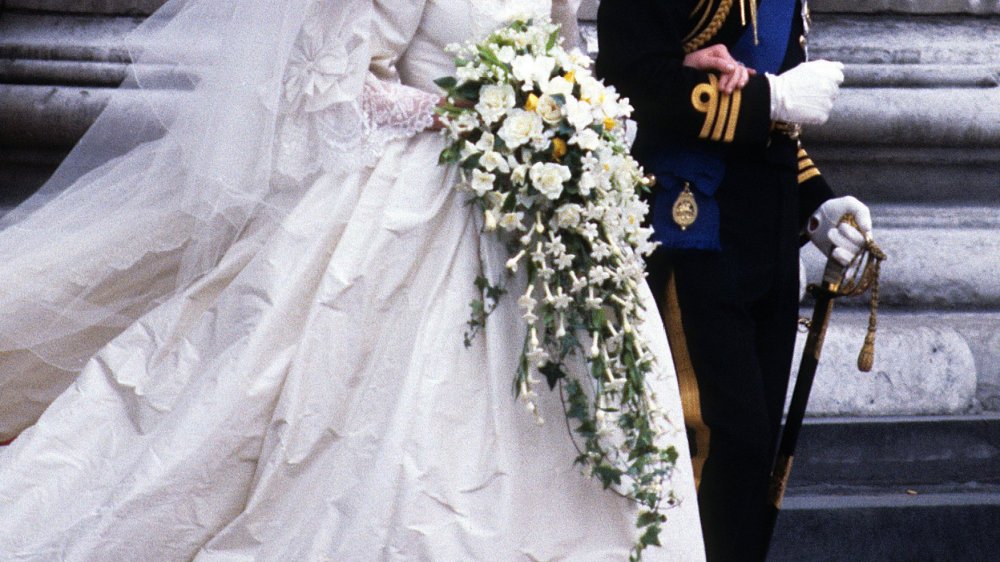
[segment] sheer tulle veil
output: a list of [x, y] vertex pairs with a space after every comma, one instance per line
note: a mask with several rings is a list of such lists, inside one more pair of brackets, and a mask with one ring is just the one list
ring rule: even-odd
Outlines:
[[[310, 173], [359, 165], [365, 133], [357, 105], [371, 58], [369, 21], [375, 7], [372, 0], [170, 0], [126, 39], [132, 62], [130, 74], [97, 121], [41, 191], [0, 220], [0, 361], [25, 354], [42, 366], [73, 374], [100, 344], [211, 269], [232, 245], [261, 239], [297, 201]], [[285, 84], [296, 79], [296, 66], [322, 65], [324, 80], [298, 85], [315, 90], [305, 109], [323, 117], [308, 124], [289, 122], [290, 107], [304, 102], [288, 92]], [[288, 144], [307, 144], [314, 128], [325, 127], [328, 137], [344, 139], [341, 149], [327, 152], [310, 167], [285, 165]], [[296, 61], [293, 46], [314, 11], [322, 10], [324, 32], [339, 38], [324, 51]], [[0, 394], [5, 402], [17, 399], [0, 373]]]

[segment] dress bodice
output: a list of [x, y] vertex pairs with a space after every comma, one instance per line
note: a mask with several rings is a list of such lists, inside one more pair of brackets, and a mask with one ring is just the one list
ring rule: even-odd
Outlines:
[[448, 44], [478, 40], [516, 16], [545, 15], [551, 12], [551, 2], [547, 0], [427, 0], [416, 32], [405, 52], [401, 56], [397, 65], [403, 83], [428, 91], [438, 91], [432, 80], [454, 73], [453, 56], [444, 50]]

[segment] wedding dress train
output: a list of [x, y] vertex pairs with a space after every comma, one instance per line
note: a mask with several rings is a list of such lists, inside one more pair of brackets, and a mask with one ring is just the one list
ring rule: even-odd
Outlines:
[[[295, 176], [305, 188], [284, 196], [285, 208], [264, 198], [274, 220], [247, 221], [209, 269], [144, 311], [119, 333], [79, 331], [99, 346], [71, 385], [0, 456], [0, 559], [34, 560], [623, 560], [635, 541], [635, 506], [580, 474], [557, 393], [543, 393], [539, 403], [546, 422], [539, 427], [510, 392], [525, 329], [515, 302], [504, 300], [468, 349], [462, 337], [478, 275], [500, 276], [504, 248], [482, 230], [461, 194], [454, 191], [455, 170], [436, 164], [443, 143], [437, 134], [424, 132], [435, 97], [432, 79], [454, 72], [445, 44], [484, 34], [520, 10], [549, 11], [548, 3], [458, 0], [374, 4], [373, 49], [362, 107], [368, 131], [387, 130], [356, 165], [314, 166], [316, 159], [332, 158], [338, 132], [323, 125], [322, 111], [286, 114], [273, 133], [282, 140], [284, 177]], [[675, 439], [682, 460], [672, 483], [683, 503], [667, 512], [662, 548], [647, 549], [643, 559], [695, 561], [704, 557], [686, 440], [680, 430]], [[321, 74], [323, 53], [339, 52], [325, 11], [313, 9], [299, 34], [290, 63]], [[658, 397], [680, 427], [680, 403], [662, 325], [652, 314], [644, 329], [659, 360]], [[285, 100], [291, 108], [309, 107], [309, 95], [322, 92], [315, 75], [285, 73]], [[163, 261], [148, 280], [133, 266], [131, 281], [152, 283], [179, 267], [166, 250], [149, 258]], [[150, 231], [183, 238], [198, 229], [150, 223]], [[14, 361], [0, 367], [14, 374]]]

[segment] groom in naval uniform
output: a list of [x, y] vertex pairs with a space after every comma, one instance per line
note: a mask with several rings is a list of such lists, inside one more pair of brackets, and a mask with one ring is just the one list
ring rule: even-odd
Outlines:
[[[799, 281], [798, 256], [800, 245], [811, 239], [825, 254], [844, 264], [859, 251], [872, 225], [868, 209], [854, 197], [836, 198], [799, 141], [800, 125], [825, 123], [843, 78], [842, 65], [827, 61], [806, 62], [807, 8], [798, 0], [602, 0], [598, 14], [598, 74], [631, 100], [638, 129], [633, 153], [658, 180], [649, 199], [655, 238], [663, 244], [648, 261], [649, 283], [664, 317], [678, 375], [692, 455], [707, 553], [710, 561], [759, 560], [765, 556], [764, 526], [767, 489], [789, 380], [798, 313]], [[837, 224], [846, 213], [854, 214], [858, 228]]]

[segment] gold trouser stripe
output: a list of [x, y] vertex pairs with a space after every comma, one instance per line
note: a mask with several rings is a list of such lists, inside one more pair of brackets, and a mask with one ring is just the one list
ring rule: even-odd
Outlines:
[[667, 286], [663, 318], [678, 380], [685, 423], [693, 431], [695, 440], [692, 461], [696, 487], [700, 487], [702, 470], [709, 451], [710, 437], [710, 429], [704, 421], [701, 410], [700, 391], [690, 357], [683, 328], [680, 308], [677, 295], [675, 277], [671, 271]]
[[814, 167], [802, 172], [798, 174], [798, 183], [800, 184], [805, 182], [814, 177], [821, 175], [819, 169]]

